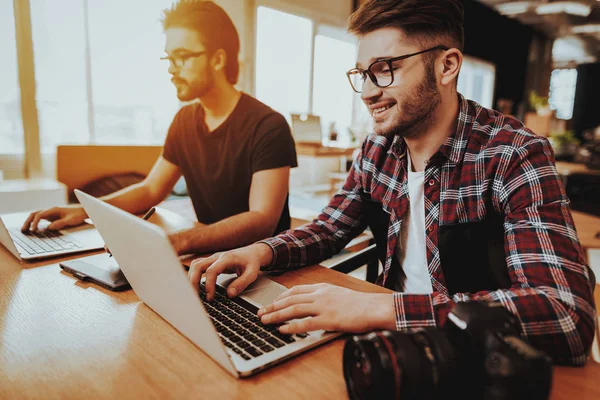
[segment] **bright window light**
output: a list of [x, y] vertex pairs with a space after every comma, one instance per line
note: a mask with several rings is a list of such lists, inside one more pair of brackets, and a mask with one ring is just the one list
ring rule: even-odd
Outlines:
[[24, 151], [24, 145], [20, 103], [20, 94], [18, 76], [16, 46], [13, 4], [13, 0], [0, 0], [0, 54], [2, 54], [2, 62], [0, 66], [0, 106], [0, 154], [22, 154]]
[[93, 101], [94, 107], [95, 143], [151, 143], [162, 144], [169, 126], [180, 105], [168, 73], [168, 64], [159, 60], [164, 53], [165, 38], [160, 20], [162, 10], [171, 6], [173, 0], [113, 0], [89, 1], [89, 18]]
[[36, 99], [40, 132], [40, 144], [42, 152], [54, 152], [57, 144], [64, 143], [85, 143], [89, 142], [88, 107], [86, 87], [85, 58], [84, 19], [83, 2], [79, 0], [40, 0], [31, 2], [31, 11], [32, 33], [36, 81]]
[[320, 33], [315, 39], [314, 83], [313, 88], [313, 114], [319, 115], [324, 129], [328, 128], [331, 123], [335, 123], [340, 136], [346, 138], [345, 134], [352, 124], [353, 92], [344, 73], [356, 63], [356, 45], [352, 42], [331, 37]]
[[580, 25], [574, 26], [571, 28], [571, 32], [574, 33], [600, 33], [600, 24], [588, 24], [584, 25]]
[[495, 7], [499, 12], [504, 15], [511, 16], [521, 14], [527, 12], [532, 5], [532, 1], [517, 1], [515, 2], [511, 2], [499, 4]]
[[492, 108], [493, 104], [493, 99], [495, 84], [495, 68], [494, 64], [465, 55], [459, 75], [458, 86], [458, 90], [465, 98], [473, 100], [485, 107]]
[[256, 97], [263, 102], [284, 115], [290, 121], [290, 113], [309, 113], [309, 101], [313, 22], [308, 19], [261, 6], [257, 11], [256, 74]]
[[536, 7], [536, 13], [539, 15], [555, 14], [559, 14], [563, 13], [573, 15], [587, 17], [591, 12], [591, 5], [582, 3], [570, 1], [559, 1], [555, 2], [542, 4]]
[[[85, 15], [84, 0], [37, 0], [31, 2], [32, 24], [37, 93], [37, 103], [40, 126], [40, 139], [42, 151], [52, 153], [59, 143], [119, 143], [123, 144], [162, 143], [179, 103], [167, 72], [167, 65], [158, 59], [164, 54], [164, 36], [160, 22], [161, 9], [170, 7], [172, 0], [129, 0], [125, 2], [118, 0], [88, 1], [88, 17], [90, 41], [91, 79], [89, 83], [86, 71]], [[89, 134], [88, 83], [92, 86], [94, 137]]]
[[556, 110], [556, 114], [557, 118], [567, 120], [572, 119], [577, 78], [577, 69], [556, 69], [551, 73], [550, 87], [549, 102], [551, 110]]

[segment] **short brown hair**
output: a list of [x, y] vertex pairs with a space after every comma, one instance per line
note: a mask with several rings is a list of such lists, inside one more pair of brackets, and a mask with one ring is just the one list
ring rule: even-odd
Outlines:
[[180, 0], [172, 5], [170, 9], [163, 10], [163, 14], [162, 23], [165, 30], [172, 27], [178, 27], [190, 29], [198, 32], [209, 54], [220, 49], [224, 50], [226, 54], [226, 58], [225, 73], [228, 80], [231, 84], [237, 84], [239, 73], [239, 64], [238, 57], [240, 49], [240, 42], [238, 33], [231, 19], [223, 9], [211, 1], [199, 0]]
[[456, 48], [462, 51], [464, 44], [464, 30], [463, 26], [464, 16], [463, 6], [461, 0], [368, 0], [350, 16], [348, 29], [352, 34], [363, 35], [382, 28], [391, 27], [397, 28], [404, 32], [409, 40], [425, 48], [441, 45], [451, 48]]

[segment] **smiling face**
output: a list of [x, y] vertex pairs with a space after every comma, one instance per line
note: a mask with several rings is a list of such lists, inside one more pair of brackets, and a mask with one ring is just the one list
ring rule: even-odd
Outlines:
[[[364, 85], [361, 97], [373, 117], [375, 133], [379, 135], [389, 136], [398, 135], [405, 137], [415, 137], [429, 124], [441, 99], [433, 66], [426, 62], [426, 53], [395, 62], [392, 67], [394, 76], [393, 82], [390, 86], [383, 88], [377, 87], [368, 77]], [[360, 36], [359, 41], [357, 67], [365, 69], [374, 61], [379, 59], [396, 57], [424, 50], [408, 41], [402, 31], [396, 28], [382, 28]]]
[[172, 58], [180, 58], [184, 64], [178, 68], [172, 61], [169, 67], [169, 72], [172, 76], [171, 80], [177, 89], [177, 97], [182, 101], [190, 101], [205, 95], [214, 87], [215, 83], [214, 73], [210, 64], [210, 53], [204, 53], [198, 56], [186, 57], [193, 53], [198, 53], [206, 51], [199, 34], [195, 31], [184, 28], [175, 27], [165, 30], [166, 39], [165, 52]]

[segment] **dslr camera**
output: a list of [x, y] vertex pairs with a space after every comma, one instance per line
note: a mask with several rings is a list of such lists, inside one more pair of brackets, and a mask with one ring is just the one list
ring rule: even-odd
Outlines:
[[552, 363], [550, 357], [534, 348], [520, 338], [519, 325], [515, 317], [498, 303], [468, 302], [457, 303], [448, 316], [447, 321], [443, 328], [423, 328], [408, 332], [377, 331], [362, 335], [355, 335], [346, 340], [343, 352], [343, 370], [349, 397], [353, 399], [433, 399], [452, 398], [493, 400], [514, 399], [538, 400], [548, 398], [552, 379]]

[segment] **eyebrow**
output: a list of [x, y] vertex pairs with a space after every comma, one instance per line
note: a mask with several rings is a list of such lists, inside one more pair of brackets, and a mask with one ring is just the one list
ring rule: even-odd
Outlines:
[[[179, 53], [186, 53], [195, 52], [195, 51], [190, 49], [178, 47], [178, 48], [173, 49], [170, 54]], [[169, 54], [169, 53], [165, 48], [164, 52], [167, 54]], [[197, 50], [200, 51], [205, 51], [203, 50]]]

